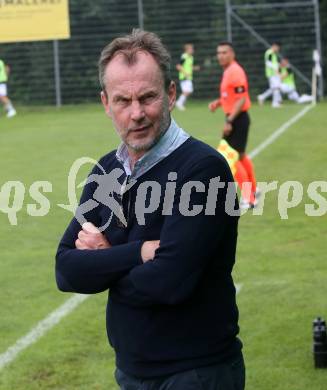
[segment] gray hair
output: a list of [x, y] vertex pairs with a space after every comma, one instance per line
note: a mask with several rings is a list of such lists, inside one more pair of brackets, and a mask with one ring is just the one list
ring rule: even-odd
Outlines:
[[131, 65], [136, 62], [136, 54], [140, 51], [147, 52], [153, 56], [161, 71], [163, 78], [165, 87], [167, 90], [171, 82], [170, 66], [171, 58], [169, 52], [155, 33], [145, 31], [138, 29], [133, 29], [132, 33], [115, 39], [103, 49], [98, 63], [99, 73], [99, 79], [102, 90], [105, 91], [105, 80], [104, 82], [106, 68], [110, 61], [118, 54], [123, 54], [128, 64]]

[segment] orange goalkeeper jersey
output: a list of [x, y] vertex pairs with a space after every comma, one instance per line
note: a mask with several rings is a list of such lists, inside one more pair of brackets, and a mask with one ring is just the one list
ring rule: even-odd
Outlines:
[[248, 91], [248, 82], [246, 74], [243, 68], [234, 60], [224, 71], [221, 82], [220, 87], [220, 102], [223, 110], [225, 114], [230, 114], [233, 108], [236, 101], [245, 96], [245, 102], [243, 106], [242, 111], [246, 111], [251, 107], [251, 103]]

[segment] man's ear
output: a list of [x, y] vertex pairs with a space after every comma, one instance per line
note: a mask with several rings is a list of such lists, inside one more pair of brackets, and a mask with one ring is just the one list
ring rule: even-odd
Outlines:
[[169, 86], [168, 89], [168, 94], [169, 106], [169, 110], [172, 111], [174, 107], [176, 100], [176, 85], [174, 81], [171, 81]]
[[108, 96], [105, 90], [104, 92], [102, 89], [100, 96], [101, 96], [101, 100], [105, 110], [106, 113], [110, 118], [111, 116]]

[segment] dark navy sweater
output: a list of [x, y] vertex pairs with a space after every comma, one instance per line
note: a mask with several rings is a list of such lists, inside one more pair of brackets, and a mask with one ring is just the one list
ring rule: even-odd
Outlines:
[[[115, 216], [104, 233], [113, 248], [94, 250], [77, 250], [74, 245], [81, 227], [75, 218], [71, 221], [60, 243], [56, 258], [56, 278], [59, 289], [63, 291], [91, 294], [109, 290], [107, 309], [107, 331], [110, 344], [115, 350], [117, 367], [130, 375], [147, 378], [170, 374], [203, 366], [231, 361], [239, 354], [242, 346], [238, 338], [238, 312], [235, 300], [235, 290], [231, 274], [235, 259], [238, 217], [228, 215], [225, 210], [227, 182], [234, 182], [225, 159], [213, 149], [198, 140], [190, 138], [167, 157], [141, 176], [130, 190], [125, 193], [121, 201], [128, 224], [124, 227]], [[226, 187], [218, 189], [216, 207], [214, 215], [205, 215], [204, 211], [195, 216], [183, 216], [179, 209], [181, 189], [185, 182], [201, 180], [207, 190], [211, 179], [216, 177], [226, 183]], [[157, 181], [162, 187], [160, 205], [156, 211], [145, 215], [145, 225], [140, 225], [136, 219], [135, 200], [138, 187], [146, 181]], [[177, 172], [176, 190], [171, 215], [162, 215], [163, 201], [168, 172]], [[97, 226], [103, 226], [111, 216], [108, 206], [100, 205], [84, 215], [87, 220]], [[142, 244], [145, 240], [160, 240], [160, 247], [156, 252], [154, 259], [143, 264], [140, 253]], [[100, 163], [107, 173], [122, 166], [115, 157], [114, 151], [101, 158]], [[196, 205], [206, 205], [208, 191], [198, 192], [194, 190], [191, 194], [190, 211]], [[90, 183], [85, 186], [81, 199], [82, 204], [93, 197], [98, 183]], [[101, 174], [99, 168], [95, 167], [92, 173]]]

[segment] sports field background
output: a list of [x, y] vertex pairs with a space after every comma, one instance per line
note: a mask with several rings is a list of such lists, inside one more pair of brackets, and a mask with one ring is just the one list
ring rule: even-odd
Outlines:
[[[25, 184], [26, 192], [23, 210], [17, 213], [18, 226], [11, 226], [6, 215], [0, 211], [0, 287], [1, 299], [0, 322], [0, 355], [71, 296], [57, 291], [54, 278], [54, 257], [58, 242], [71, 216], [68, 212], [58, 207], [57, 203], [67, 203], [67, 176], [71, 165], [78, 157], [87, 156], [97, 159], [117, 146], [119, 140], [99, 105], [81, 105], [61, 108], [19, 108], [19, 115], [11, 121], [0, 115], [0, 186], [10, 180], [18, 180]], [[304, 203], [313, 203], [306, 195], [300, 205], [289, 211], [289, 220], [281, 220], [277, 206], [277, 191], [267, 194], [262, 216], [255, 216], [248, 212], [240, 220], [237, 262], [234, 272], [235, 282], [242, 286], [238, 296], [241, 332], [247, 368], [247, 390], [327, 390], [327, 370], [314, 370], [312, 356], [312, 321], [318, 314], [327, 317], [327, 261], [326, 256], [327, 214], [321, 217], [307, 217], [304, 212]], [[102, 293], [89, 298], [38, 341], [23, 351], [12, 363], [0, 370], [0, 390], [93, 390], [116, 389], [113, 378], [114, 354], [108, 346], [105, 329], [105, 312], [106, 294]], [[301, 182], [305, 192], [310, 182], [318, 180], [327, 180], [327, 130], [327, 104], [321, 102], [254, 159], [258, 180], [270, 182], [276, 180], [281, 184], [289, 179]], [[189, 102], [186, 112], [174, 112], [175, 119], [188, 132], [213, 146], [219, 142], [223, 120], [222, 113], [208, 113], [207, 102]], [[304, 107], [287, 103], [282, 109], [274, 110], [268, 105], [261, 107], [254, 105], [251, 111], [252, 123], [248, 151], [252, 150]], [[27, 203], [35, 203], [28, 193], [29, 186], [36, 180], [50, 181], [53, 186], [51, 193], [45, 194], [52, 204], [48, 216], [37, 218], [26, 214]], [[86, 165], [80, 174], [78, 184], [92, 167]]]

